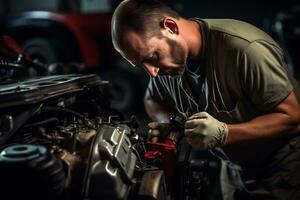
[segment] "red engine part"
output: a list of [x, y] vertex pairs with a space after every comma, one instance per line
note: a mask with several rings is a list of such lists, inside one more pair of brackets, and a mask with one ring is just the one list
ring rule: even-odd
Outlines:
[[147, 143], [147, 149], [149, 149], [150, 150], [146, 152], [144, 156], [146, 160], [146, 161], [150, 162], [155, 163], [159, 162], [159, 166], [165, 173], [166, 183], [168, 191], [169, 193], [172, 188], [172, 184], [175, 177], [176, 163], [176, 145], [171, 141], [167, 140], [163, 143], [155, 143], [151, 142]]

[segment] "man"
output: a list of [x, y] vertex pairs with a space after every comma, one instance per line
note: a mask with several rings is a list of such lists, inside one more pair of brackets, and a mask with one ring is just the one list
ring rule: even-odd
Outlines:
[[112, 21], [112, 38], [115, 49], [134, 66], [142, 67], [152, 76], [145, 97], [146, 109], [152, 119], [157, 121], [164, 122], [174, 113], [187, 115], [188, 119], [185, 125], [185, 135], [191, 146], [195, 149], [213, 149], [221, 147], [231, 160], [242, 167], [245, 183], [253, 199], [300, 199], [300, 116], [299, 95], [295, 89], [296, 83], [293, 78], [288, 75], [281, 48], [270, 36], [252, 25], [237, 20], [217, 19], [186, 19], [156, 0], [128, 0], [120, 3], [114, 13]]

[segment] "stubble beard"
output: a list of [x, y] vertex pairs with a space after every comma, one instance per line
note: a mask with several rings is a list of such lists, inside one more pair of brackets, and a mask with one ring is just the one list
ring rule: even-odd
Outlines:
[[173, 59], [175, 66], [163, 69], [163, 74], [166, 75], [173, 77], [181, 77], [184, 73], [185, 70], [187, 66], [186, 65], [185, 53], [183, 49], [179, 44], [179, 43], [175, 41], [168, 38], [165, 38], [169, 46], [171, 51], [171, 55], [170, 55]]

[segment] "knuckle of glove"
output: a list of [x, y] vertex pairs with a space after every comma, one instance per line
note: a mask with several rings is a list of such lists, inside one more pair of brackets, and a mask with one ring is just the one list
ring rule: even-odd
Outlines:
[[185, 129], [192, 129], [196, 127], [197, 125], [197, 119], [190, 119], [192, 120], [187, 120], [185, 124]]

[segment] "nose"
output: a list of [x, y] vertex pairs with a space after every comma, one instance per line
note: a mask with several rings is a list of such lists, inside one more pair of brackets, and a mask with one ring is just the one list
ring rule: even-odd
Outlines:
[[145, 64], [144, 67], [147, 73], [152, 77], [156, 77], [158, 75], [159, 69], [158, 67], [148, 64]]

